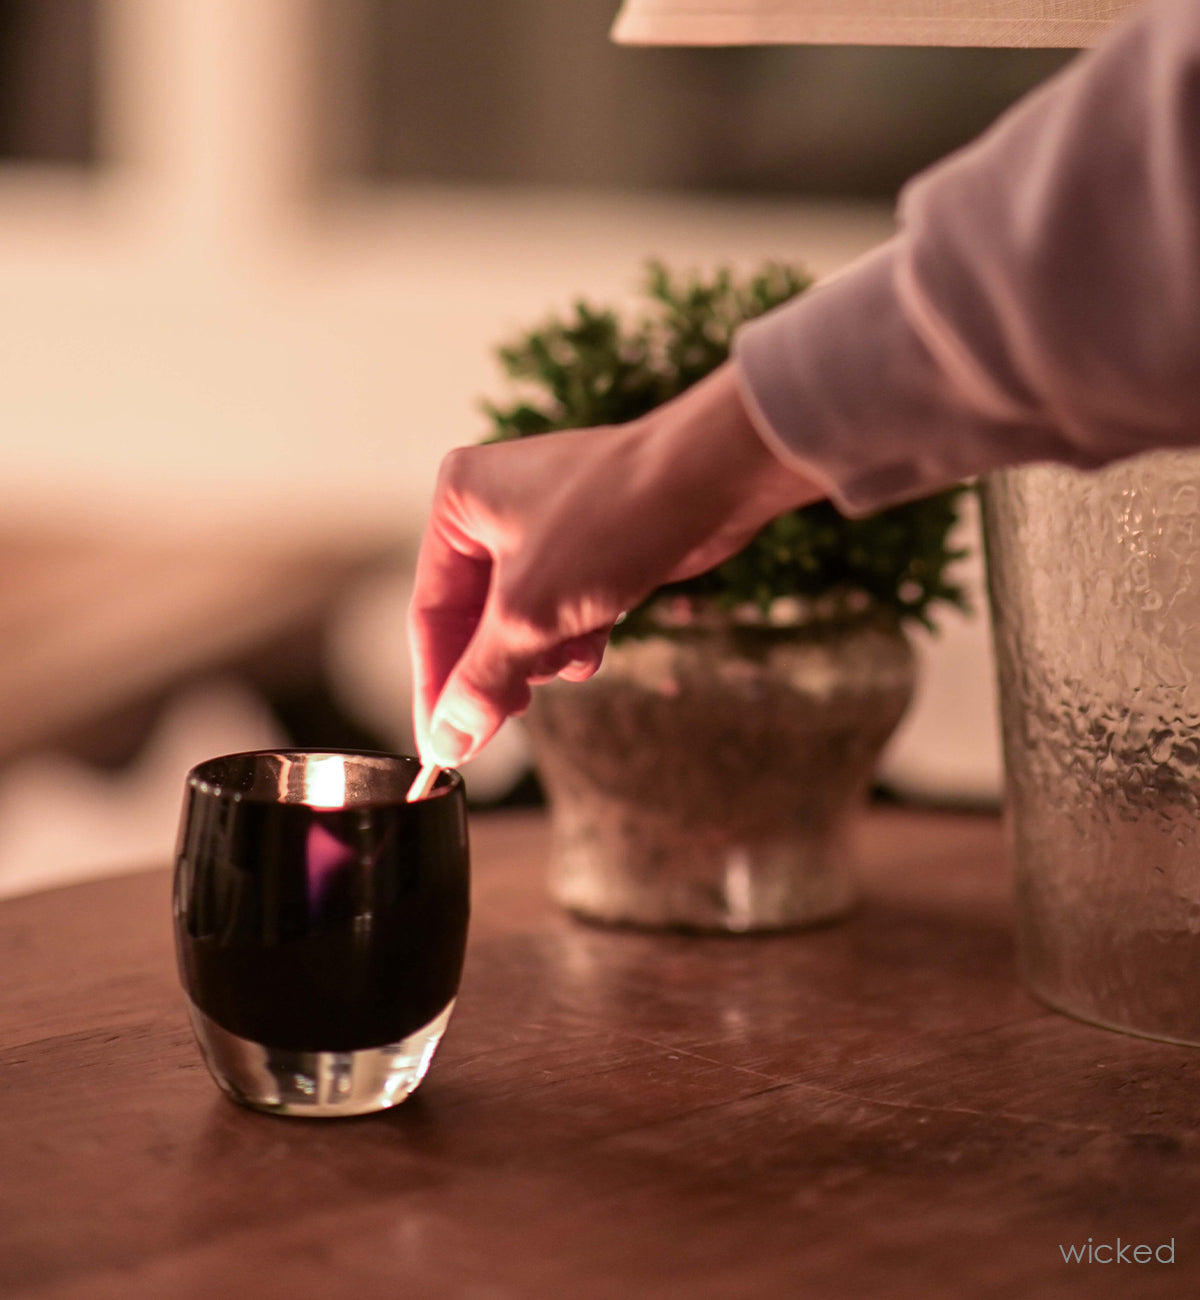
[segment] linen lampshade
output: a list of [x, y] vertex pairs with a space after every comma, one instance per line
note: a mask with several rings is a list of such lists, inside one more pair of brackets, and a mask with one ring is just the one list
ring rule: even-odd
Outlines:
[[624, 0], [611, 31], [617, 43], [658, 45], [837, 44], [1030, 47], [1076, 48], [1091, 45], [1117, 20], [1134, 7], [1138, 0]]

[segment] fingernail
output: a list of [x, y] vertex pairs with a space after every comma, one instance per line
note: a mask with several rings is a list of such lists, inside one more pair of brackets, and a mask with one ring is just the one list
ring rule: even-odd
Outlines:
[[473, 747], [473, 738], [460, 731], [445, 721], [434, 722], [430, 737], [430, 745], [434, 759], [440, 767], [454, 767], [462, 763]]

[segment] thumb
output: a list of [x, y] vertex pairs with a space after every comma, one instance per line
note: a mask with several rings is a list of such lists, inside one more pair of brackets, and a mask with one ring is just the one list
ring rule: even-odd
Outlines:
[[531, 694], [528, 682], [529, 668], [524, 659], [507, 647], [493, 631], [494, 621], [485, 617], [448, 678], [431, 715], [429, 733], [430, 757], [441, 767], [454, 767], [474, 757], [492, 738], [508, 716], [523, 712], [528, 706]]

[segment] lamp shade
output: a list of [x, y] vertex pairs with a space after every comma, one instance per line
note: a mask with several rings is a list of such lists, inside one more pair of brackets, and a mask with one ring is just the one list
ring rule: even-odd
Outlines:
[[1091, 45], [1117, 20], [1133, 8], [1139, 0], [624, 0], [611, 33], [617, 43], [660, 45], [841, 44], [1028, 47], [1077, 48]]

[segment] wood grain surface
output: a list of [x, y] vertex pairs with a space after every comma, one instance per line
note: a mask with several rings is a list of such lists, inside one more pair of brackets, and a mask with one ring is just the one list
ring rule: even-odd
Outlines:
[[[543, 897], [547, 828], [537, 814], [478, 816], [472, 826], [476, 886], [472, 935], [460, 1004], [422, 1091], [394, 1112], [350, 1121], [293, 1121], [242, 1111], [217, 1093], [191, 1041], [171, 952], [168, 873], [158, 869], [0, 904], [0, 1295], [7, 1300], [188, 1300], [370, 1296], [486, 1300], [623, 1297], [683, 1300], [808, 1297], [930, 1298], [1188, 1296], [1200, 1290], [1199, 1052], [1096, 1030], [1045, 1010], [1017, 987], [1012, 967], [1008, 878], [1000, 823], [990, 818], [878, 810], [862, 828], [863, 904], [849, 921], [805, 933], [754, 938], [703, 938], [593, 929], [558, 913]], [[1065, 1263], [1062, 1247], [1174, 1242], [1174, 1262]]]

